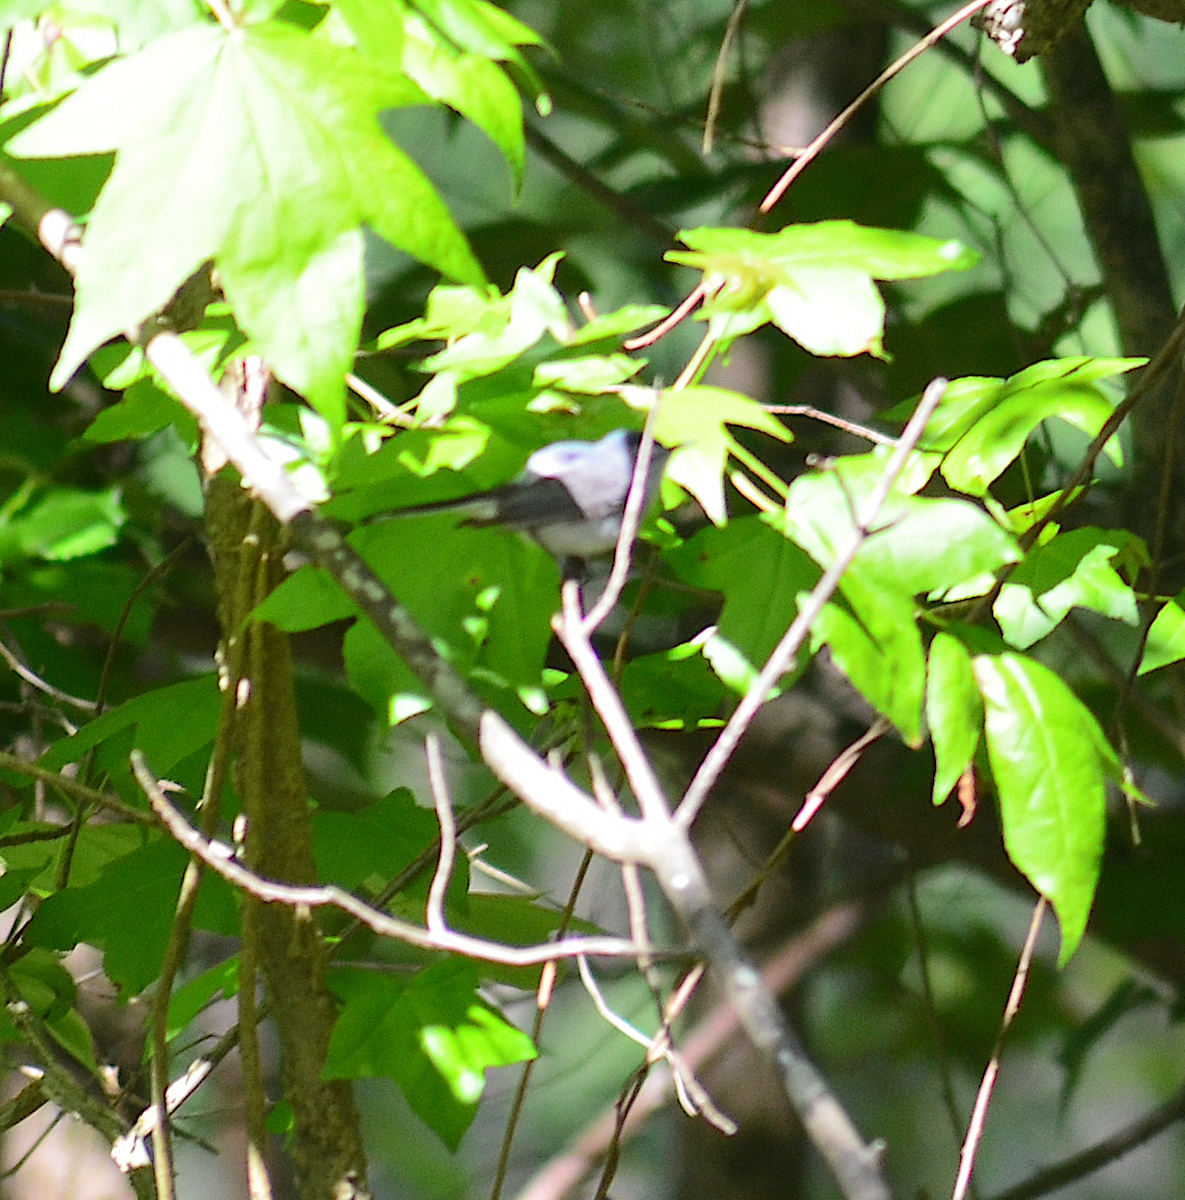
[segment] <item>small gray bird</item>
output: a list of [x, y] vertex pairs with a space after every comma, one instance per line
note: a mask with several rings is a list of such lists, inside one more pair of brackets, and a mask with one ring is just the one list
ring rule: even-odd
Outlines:
[[[565, 440], [546, 445], [531, 455], [522, 473], [512, 482], [477, 495], [389, 512], [368, 519], [372, 521], [446, 511], [464, 512], [467, 523], [478, 526], [501, 525], [524, 532], [561, 562], [588, 560], [610, 553], [617, 544], [641, 438], [636, 431], [617, 429], [597, 441]], [[642, 512], [646, 513], [658, 496], [660, 482], [670, 451], [654, 443], [646, 479]]]

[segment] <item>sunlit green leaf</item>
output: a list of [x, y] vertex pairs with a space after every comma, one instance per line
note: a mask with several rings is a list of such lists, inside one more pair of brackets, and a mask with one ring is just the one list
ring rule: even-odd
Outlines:
[[683, 231], [678, 236], [692, 250], [667, 252], [668, 259], [701, 270], [709, 298], [703, 307], [716, 336], [729, 339], [771, 320], [813, 354], [849, 356], [865, 352], [880, 354], [885, 306], [872, 281], [914, 278], [972, 266], [979, 256], [955, 241], [941, 242], [912, 233], [863, 227], [848, 221], [826, 221], [812, 225], [791, 225], [772, 235], [731, 228], [705, 228]]
[[[918, 454], [908, 466], [899, 485], [880, 508], [854, 562], [864, 576], [881, 578], [893, 589], [912, 594], [942, 591], [1016, 561], [1020, 555], [1013, 538], [977, 507], [963, 500], [920, 497], [901, 493], [923, 485], [935, 460]], [[826, 568], [855, 536], [857, 520], [864, 517], [865, 503], [883, 472], [888, 455], [875, 453], [841, 460], [831, 472], [801, 475], [792, 483], [785, 507], [769, 519]]]
[[415, 1112], [453, 1149], [474, 1117], [488, 1068], [516, 1063], [536, 1056], [532, 1042], [476, 996], [477, 970], [470, 964], [449, 960], [420, 972], [410, 983], [352, 968], [334, 970], [330, 982], [343, 1007], [334, 1029], [325, 1069], [326, 1078], [360, 1078], [383, 1075], [397, 1081]]
[[[1097, 381], [1132, 369], [1145, 361], [1140, 359], [1099, 359], [1076, 357], [1039, 363], [1006, 380], [984, 380], [954, 381], [942, 403], [921, 444], [926, 448], [947, 448], [941, 472], [953, 488], [980, 496], [1020, 453], [1035, 428], [1048, 418], [1057, 417], [1095, 437], [1113, 413], [1114, 403], [1097, 385]], [[1112, 437], [1105, 449], [1117, 464], [1123, 461], [1117, 438]]]
[[1141, 675], [1185, 658], [1185, 592], [1164, 604], [1157, 614], [1150, 627], [1139, 669]]
[[730, 424], [756, 430], [784, 442], [790, 441], [792, 436], [785, 426], [749, 397], [725, 389], [695, 386], [683, 389], [666, 389], [658, 393], [625, 387], [622, 392], [626, 400], [636, 395], [641, 406], [648, 407], [657, 400], [654, 430], [656, 439], [665, 445], [678, 449], [667, 468], [667, 477], [693, 495], [713, 522], [721, 525], [726, 517], [723, 483], [724, 471], [729, 456], [736, 444], [727, 428]]
[[1055, 673], [1035, 661], [1013, 653], [977, 656], [972, 667], [985, 705], [985, 739], [999, 798], [1005, 845], [1011, 860], [1056, 910], [1062, 935], [1059, 963], [1065, 964], [1082, 939], [1097, 884], [1105, 830], [1105, 778], [1119, 773], [1119, 764], [1092, 714]]
[[195, 26], [157, 40], [136, 55], [113, 62], [9, 146], [22, 155], [55, 157], [118, 150], [117, 164], [87, 224], [87, 253], [77, 277], [77, 308], [52, 382], [60, 388], [95, 345], [133, 326], [161, 306], [192, 272], [212, 257], [237, 318], [280, 376], [311, 399], [336, 428], [343, 417], [342, 381], [356, 346], [362, 313], [362, 222], [368, 223], [391, 243], [455, 277], [476, 281], [482, 274], [441, 200], [418, 168], [386, 139], [377, 122], [378, 110], [424, 99], [413, 84], [287, 24], [276, 23], [227, 31], [218, 25]]
[[65, 561], [93, 554], [115, 544], [127, 516], [119, 493], [116, 489], [99, 492], [68, 488], [54, 488], [32, 506], [9, 519], [0, 546], [8, 543], [7, 557], [35, 557], [53, 561]]
[[457, 50], [438, 36], [433, 36], [430, 27], [417, 18], [408, 28], [402, 51], [402, 69], [427, 95], [453, 108], [481, 128], [499, 148], [511, 168], [516, 188], [521, 182], [525, 156], [522, 113], [517, 91], [503, 70], [489, 57]]
[[[466, 673], [479, 690], [492, 689], [501, 694], [539, 687], [547, 648], [551, 635], [549, 619], [557, 604], [557, 571], [554, 563], [543, 551], [515, 533], [498, 529], [474, 529], [459, 525], [453, 513], [392, 520], [354, 532], [351, 540], [457, 667]], [[412, 678], [386, 643], [364, 632], [372, 627], [363, 621], [347, 633], [346, 660], [352, 683], [384, 719], [394, 719], [397, 710], [408, 716], [415, 708], [409, 698], [425, 695], [423, 684]]]
[[1141, 543], [1127, 532], [1084, 528], [1056, 535], [1050, 542], [1033, 548], [1004, 584], [992, 609], [1007, 641], [1020, 649], [1027, 648], [1054, 629], [1073, 607], [1085, 608], [1133, 626], [1139, 622], [1135, 593], [1112, 565], [1127, 546], [1146, 559]]
[[645, 365], [644, 361], [619, 354], [608, 356], [591, 356], [557, 360], [540, 364], [535, 368], [534, 379], [535, 387], [560, 387], [571, 391], [598, 394], [625, 382], [634, 376]]
[[940, 631], [930, 645], [926, 691], [926, 717], [936, 760], [936, 769], [932, 792], [935, 805], [944, 802], [973, 758], [980, 737], [983, 721], [983, 703], [975, 684], [970, 653], [957, 638]]

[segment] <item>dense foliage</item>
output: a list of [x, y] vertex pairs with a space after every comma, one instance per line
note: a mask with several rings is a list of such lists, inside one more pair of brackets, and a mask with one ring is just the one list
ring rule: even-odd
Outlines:
[[[460, 0], [147, 0], [0, 0], [0, 339], [0, 729], [3, 1044], [12, 1085], [0, 1122], [15, 1150], [43, 1107], [82, 1118], [147, 1197], [210, 1169], [181, 1137], [225, 1142], [242, 1125], [251, 1195], [499, 1195], [508, 1185], [543, 1200], [602, 1170], [600, 1188], [805, 1196], [941, 1195], [954, 1185], [976, 1088], [1000, 1034], [1018, 956], [1032, 965], [983, 1143], [967, 1142], [983, 1194], [1104, 1196], [1127, 1168], [1146, 1197], [1177, 1196], [1184, 1164], [1166, 1136], [1127, 1160], [1125, 1142], [1040, 1174], [1109, 1132], [1141, 1144], [1183, 1113], [1178, 1011], [1185, 608], [1180, 292], [1182, 31], [1100, 3], [1056, 45], [1016, 62], [964, 22], [870, 97], [776, 202], [763, 206], [794, 152], [947, 10], [889, 0], [683, 0], [662, 4]], [[658, 511], [644, 514], [631, 572], [589, 655], [560, 565], [527, 538], [444, 511], [373, 522], [372, 517], [487, 490], [513, 478], [540, 445], [636, 428], [670, 452]], [[768, 1064], [696, 1040], [738, 998], [699, 920], [676, 896], [687, 827], [720, 906], [760, 961], [786, 959], [791, 1021], [862, 1136], [887, 1143], [869, 1192], [845, 1177], [790, 1086], [789, 1097], [828, 1167], [806, 1155]], [[537, 1168], [622, 1095], [622, 1117], [664, 1054], [691, 1121], [593, 1136], [565, 1182]], [[359, 581], [367, 567], [401, 606], [388, 628]], [[682, 1010], [698, 950], [722, 978]], [[171, 1079], [186, 1094], [167, 1131], [151, 1118]], [[522, 785], [489, 733], [521, 748]]]

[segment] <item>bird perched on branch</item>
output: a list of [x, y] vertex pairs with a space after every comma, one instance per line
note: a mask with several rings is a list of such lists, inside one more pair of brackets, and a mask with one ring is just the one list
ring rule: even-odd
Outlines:
[[[544, 446], [531, 455], [522, 473], [509, 483], [477, 495], [387, 512], [368, 519], [366, 523], [447, 511], [463, 513], [467, 524], [479, 526], [500, 525], [526, 533], [564, 565], [583, 562], [611, 553], [618, 541], [642, 436], [634, 431], [618, 428], [596, 441], [564, 440]], [[643, 488], [642, 512], [645, 516], [657, 497], [669, 450], [653, 443]]]

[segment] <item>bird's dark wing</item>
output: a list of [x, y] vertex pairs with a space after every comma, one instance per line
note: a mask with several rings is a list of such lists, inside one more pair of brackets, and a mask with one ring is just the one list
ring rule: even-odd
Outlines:
[[[579, 521], [584, 517], [565, 485], [556, 478], [538, 478], [528, 481], [521, 480], [495, 489], [475, 499], [474, 509], [467, 513], [467, 523], [480, 526], [495, 524], [504, 524], [512, 528], [529, 530], [539, 525], [568, 521]], [[476, 499], [483, 501], [478, 510]]]

